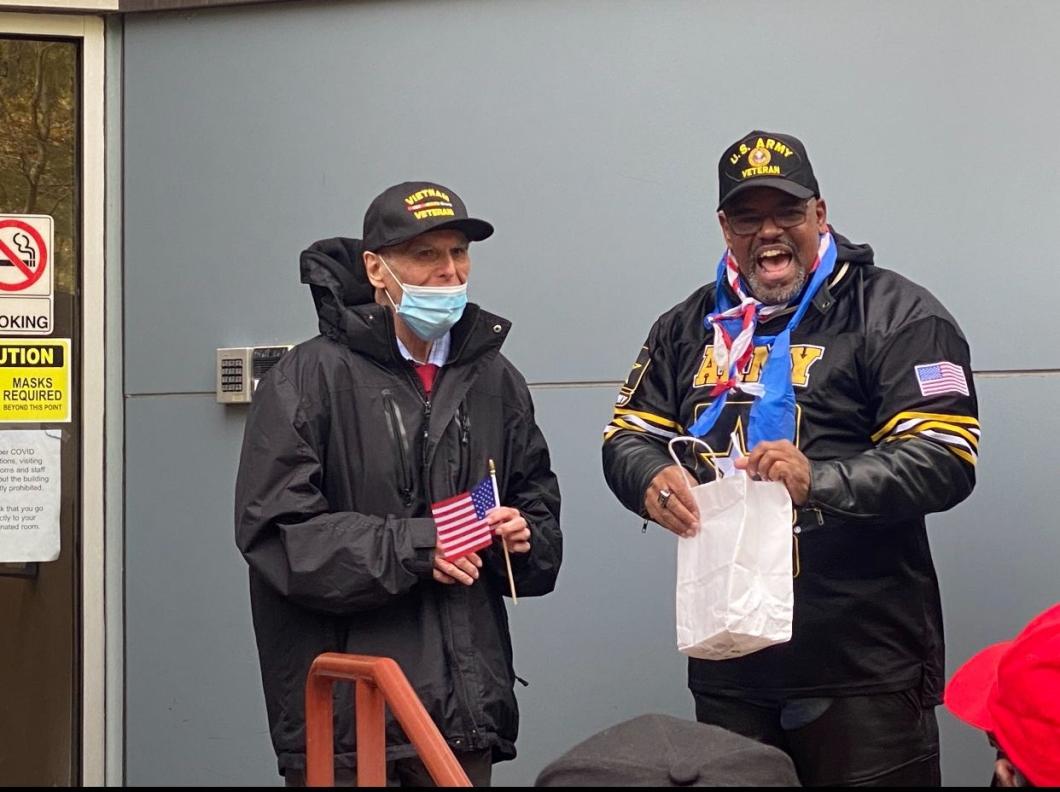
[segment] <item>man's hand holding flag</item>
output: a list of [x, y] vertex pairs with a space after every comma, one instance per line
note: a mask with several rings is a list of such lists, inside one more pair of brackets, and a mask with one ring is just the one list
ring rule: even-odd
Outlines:
[[525, 519], [517, 509], [500, 506], [493, 461], [490, 460], [491, 475], [481, 480], [468, 492], [462, 493], [432, 504], [431, 510], [437, 526], [438, 536], [434, 566], [434, 579], [443, 584], [459, 583], [470, 585], [478, 579], [482, 561], [477, 552], [489, 546], [494, 536], [501, 537], [513, 601], [518, 602], [508, 553], [524, 554], [530, 551], [530, 529]]

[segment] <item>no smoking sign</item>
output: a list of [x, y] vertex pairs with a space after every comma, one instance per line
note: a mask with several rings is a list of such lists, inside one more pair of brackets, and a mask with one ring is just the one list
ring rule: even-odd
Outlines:
[[0, 335], [49, 335], [53, 330], [53, 292], [54, 276], [53, 253], [53, 219], [45, 215], [0, 215]]

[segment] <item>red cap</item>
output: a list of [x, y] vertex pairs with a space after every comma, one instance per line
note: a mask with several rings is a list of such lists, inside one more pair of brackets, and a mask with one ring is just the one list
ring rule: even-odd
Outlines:
[[946, 707], [957, 717], [978, 728], [991, 733], [1002, 750], [1030, 782], [1038, 786], [1060, 786], [1060, 603], [1038, 615], [1013, 640], [995, 644], [979, 652], [958, 669], [947, 685], [944, 699]]

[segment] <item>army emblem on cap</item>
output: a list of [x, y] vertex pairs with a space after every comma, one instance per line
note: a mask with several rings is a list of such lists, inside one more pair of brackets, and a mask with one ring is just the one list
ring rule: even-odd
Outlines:
[[771, 154], [769, 150], [763, 147], [757, 146], [747, 155], [748, 164], [756, 168], [768, 166], [771, 160]]
[[[798, 167], [800, 159], [795, 151], [779, 139], [758, 137], [757, 140], [749, 140], [742, 142], [729, 158], [729, 162], [740, 170], [737, 177], [741, 180], [759, 176], [785, 176], [789, 167]], [[746, 167], [740, 169], [738, 162], [746, 154]], [[787, 162], [794, 156], [793, 162]], [[777, 161], [773, 162], [775, 154]]]

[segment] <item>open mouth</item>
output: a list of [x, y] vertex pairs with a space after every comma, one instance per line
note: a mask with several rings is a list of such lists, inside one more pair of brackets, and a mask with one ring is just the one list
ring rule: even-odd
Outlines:
[[755, 256], [756, 268], [761, 279], [770, 282], [774, 282], [787, 279], [795, 268], [795, 261], [792, 250], [785, 246], [771, 246], [759, 250]]

